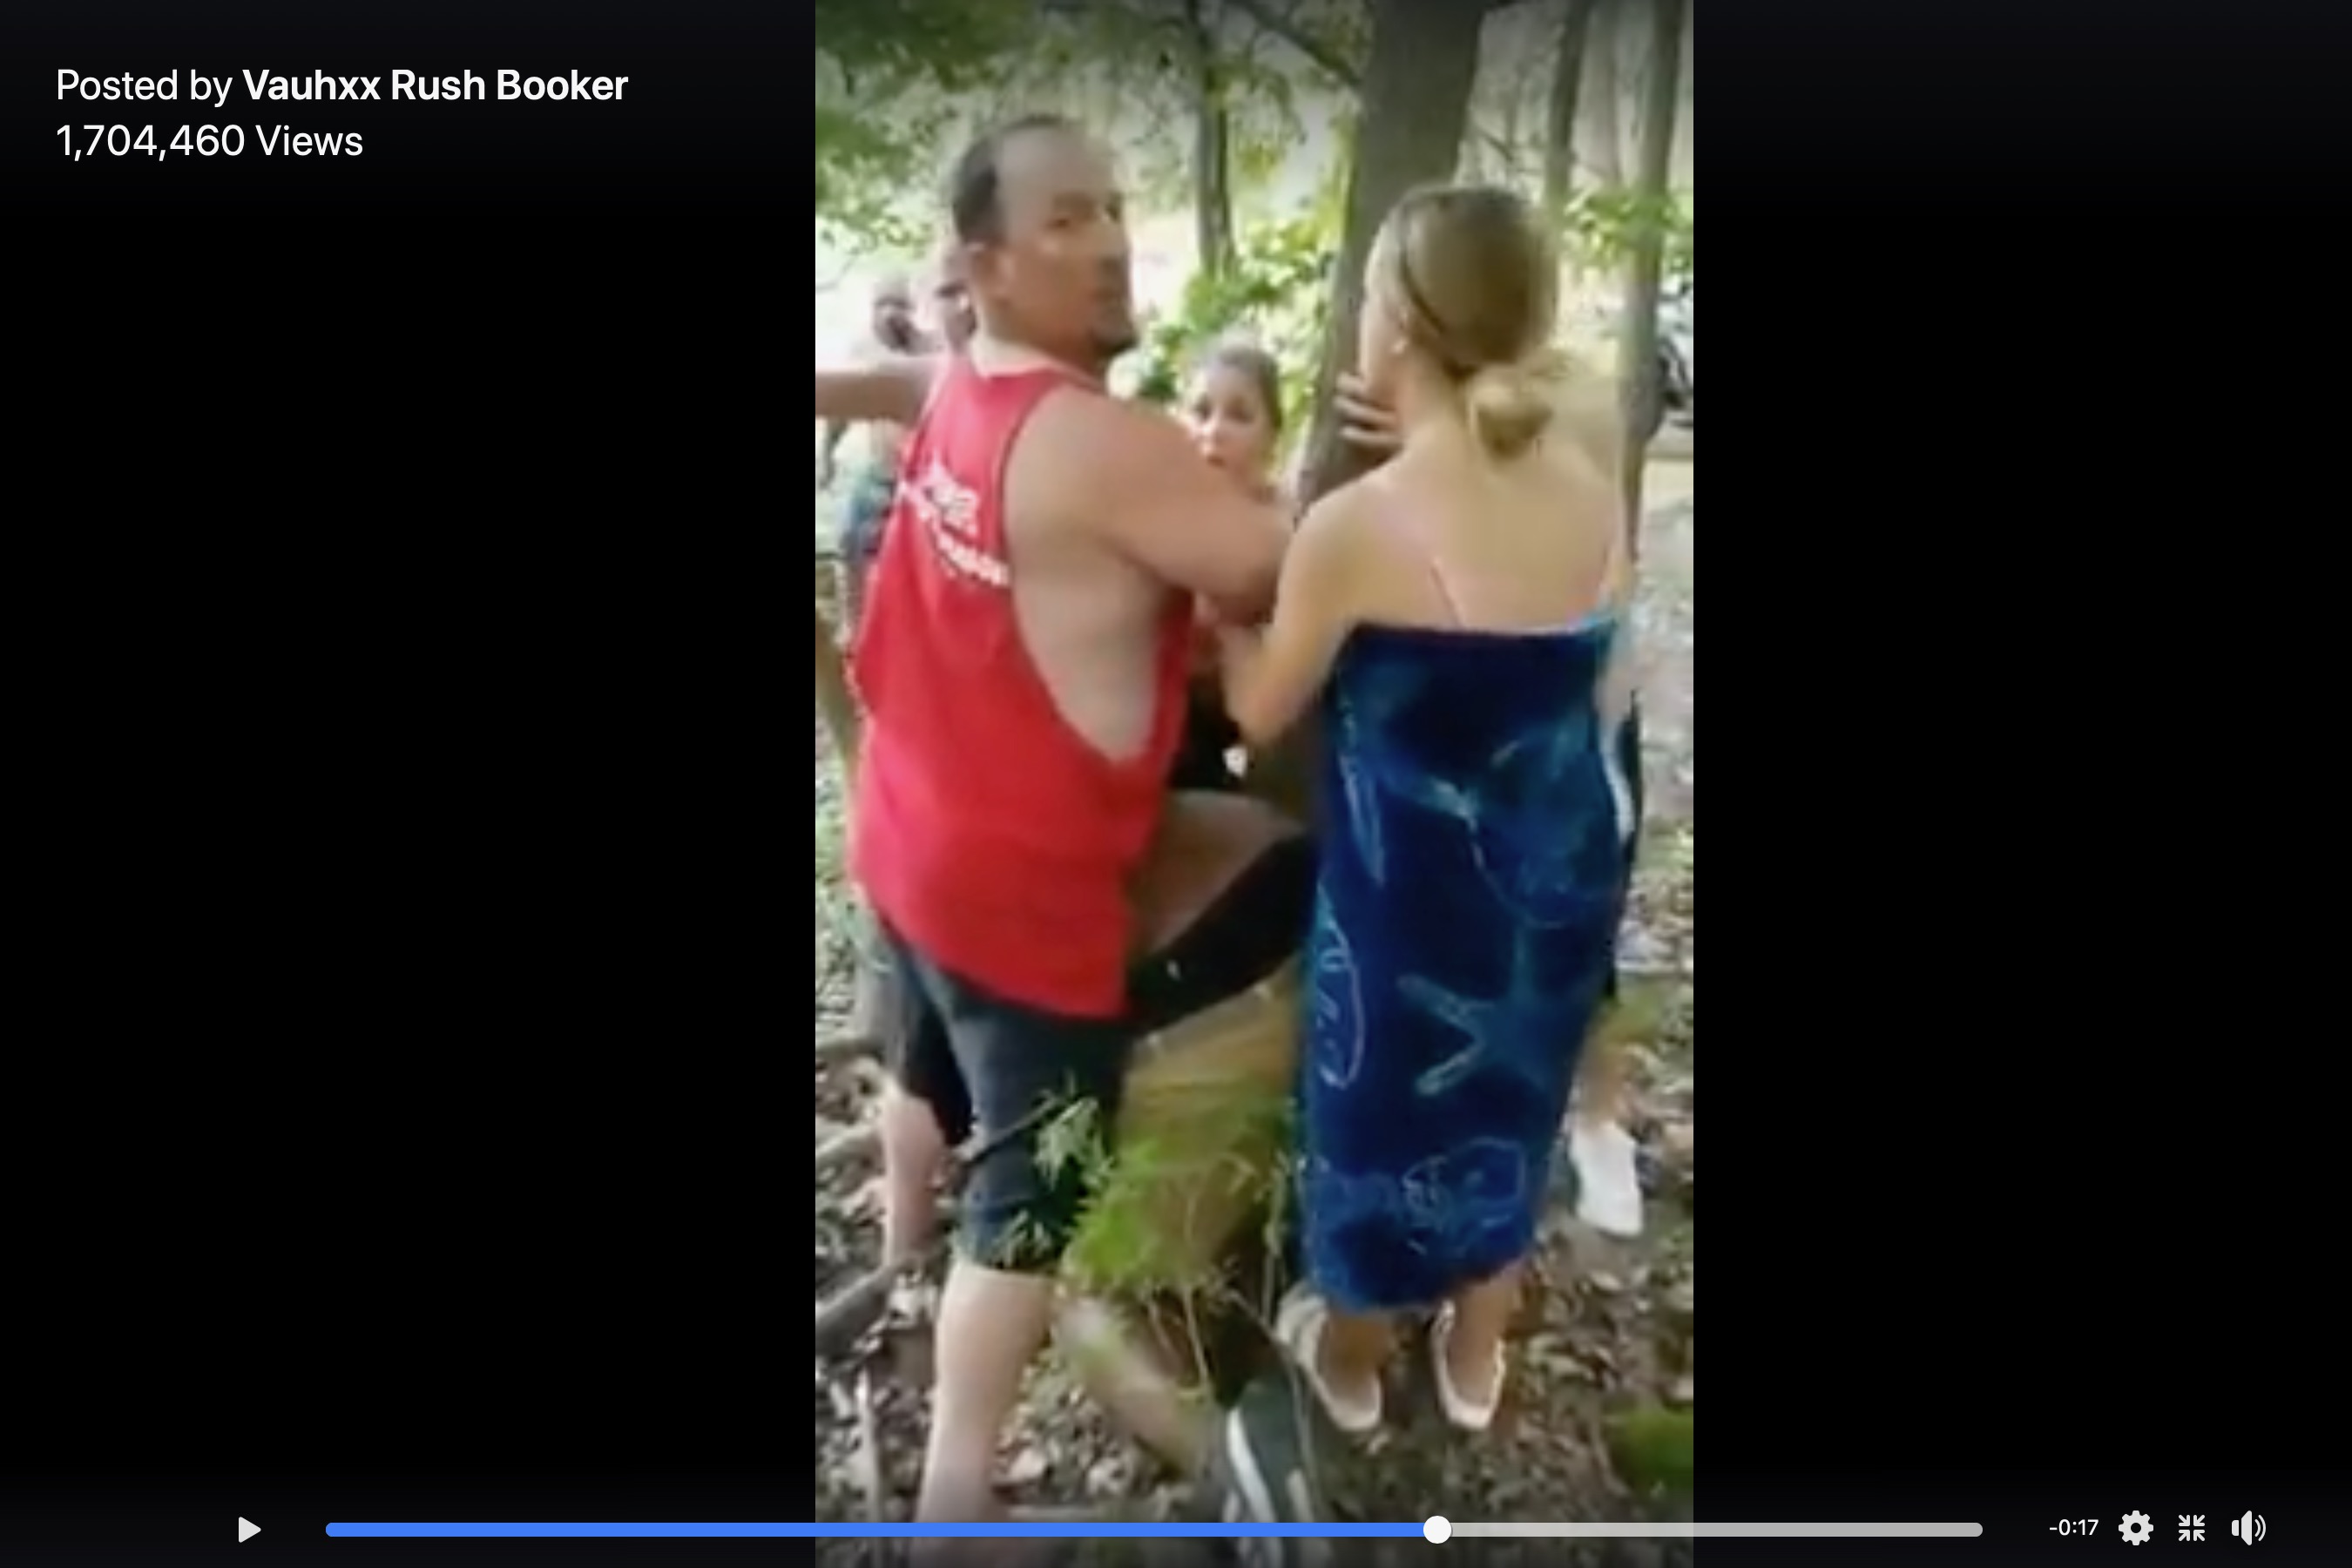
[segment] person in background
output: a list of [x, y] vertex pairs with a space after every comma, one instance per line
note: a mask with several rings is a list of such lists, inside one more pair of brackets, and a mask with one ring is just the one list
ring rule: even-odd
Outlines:
[[1254, 343], [1236, 339], [1220, 342], [1202, 357], [1186, 388], [1182, 412], [1199, 450], [1211, 464], [1246, 487], [1273, 499], [1281, 495], [1274, 473], [1284, 434], [1283, 384], [1280, 365], [1269, 353]]
[[[971, 1103], [944, 1033], [944, 1022], [879, 951], [873, 955], [881, 997], [877, 1023], [887, 1074], [881, 1093], [879, 1124], [884, 1166], [884, 1259], [896, 1263], [908, 1261], [928, 1248], [936, 1231], [937, 1194], [950, 1152], [966, 1142], [974, 1123]], [[948, 244], [934, 262], [929, 285], [932, 329], [945, 354], [961, 354], [978, 327], [957, 252]]]
[[[838, 544], [841, 553], [839, 629], [844, 637], [852, 637], [863, 610], [867, 579], [878, 550], [898, 480], [905, 428], [888, 420], [826, 421], [818, 460], [817, 483], [820, 489], [830, 489], [838, 476], [839, 451], [854, 424], [864, 423], [868, 445], [846, 500]], [[856, 352], [857, 363], [872, 365], [924, 357], [937, 349], [918, 323], [914, 288], [905, 276], [893, 273], [877, 282], [871, 297], [867, 334]]]
[[[899, 1094], [900, 1076], [886, 1081], [881, 1122], [885, 1163], [884, 1213], [886, 1256], [894, 1260], [919, 1250], [928, 1239], [934, 1205], [933, 1190], [951, 1142], [924, 1104]], [[854, 637], [897, 485], [904, 429], [887, 421], [869, 422], [866, 460], [848, 498], [840, 541], [838, 634], [844, 640]], [[958, 353], [970, 335], [969, 305], [950, 258], [935, 270], [929, 301], [938, 319], [936, 334], [926, 332], [915, 319], [915, 289], [897, 273], [881, 279], [874, 291], [868, 339], [859, 355], [861, 363], [876, 365], [922, 359], [942, 347]], [[908, 1047], [904, 1037], [917, 1014], [898, 990], [899, 984], [867, 921], [861, 918], [861, 964], [851, 1026], [853, 1032], [879, 1037], [887, 1063], [903, 1064]], [[832, 483], [836, 451], [851, 425], [836, 420], [827, 425], [820, 459], [819, 487]], [[949, 1087], [925, 1082], [925, 1091], [946, 1095], [943, 1113], [952, 1127], [961, 1112]]]
[[[1185, 391], [1181, 415], [1205, 460], [1251, 493], [1282, 500], [1274, 473], [1283, 435], [1282, 380], [1279, 363], [1263, 349], [1237, 339], [1213, 345], [1196, 367]], [[1241, 739], [1225, 710], [1217, 680], [1214, 639], [1203, 637], [1202, 664], [1192, 694], [1184, 740], [1176, 763], [1175, 788], [1221, 792], [1240, 789], [1242, 781], [1232, 761]]]
[[931, 287], [931, 306], [940, 342], [947, 354], [963, 353], [977, 331], [978, 322], [958, 252], [951, 244], [944, 247], [934, 265]]
[[1401, 1318], [1434, 1310], [1425, 1348], [1442, 1410], [1458, 1428], [1486, 1431], [1505, 1387], [1505, 1342], [1582, 1052], [1611, 978], [1633, 845], [1633, 794], [1617, 743], [1632, 705], [1619, 636], [1632, 584], [1612, 395], [1580, 395], [1550, 350], [1558, 270], [1539, 215], [1510, 191], [1452, 187], [1412, 195], [1390, 216], [1370, 260], [1358, 354], [1360, 392], [1394, 410], [1404, 442], [1386, 466], [1317, 503], [1299, 528], [1266, 630], [1221, 629], [1228, 711], [1253, 745], [1279, 735], [1318, 702], [1324, 721], [1318, 910], [1307, 952], [1309, 1002], [1302, 1053], [1298, 1210], [1306, 1279], [1281, 1304], [1276, 1332], [1328, 1415], [1343, 1432], [1365, 1435], [1382, 1424], [1382, 1375]]

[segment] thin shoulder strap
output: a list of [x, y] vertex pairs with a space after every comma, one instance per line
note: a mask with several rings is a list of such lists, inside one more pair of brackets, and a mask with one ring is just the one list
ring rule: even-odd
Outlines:
[[1387, 497], [1374, 509], [1381, 525], [1402, 547], [1418, 558], [1438, 596], [1453, 626], [1459, 627], [1467, 623], [1448, 577], [1423, 530], [1409, 519], [1403, 510]]

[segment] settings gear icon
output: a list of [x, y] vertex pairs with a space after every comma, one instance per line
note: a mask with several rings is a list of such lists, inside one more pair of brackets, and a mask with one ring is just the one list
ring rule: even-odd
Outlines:
[[2124, 1516], [2120, 1522], [2120, 1533], [2126, 1542], [2133, 1545], [2143, 1544], [2149, 1541], [2153, 1533], [2153, 1523], [2146, 1513], [2135, 1510]]

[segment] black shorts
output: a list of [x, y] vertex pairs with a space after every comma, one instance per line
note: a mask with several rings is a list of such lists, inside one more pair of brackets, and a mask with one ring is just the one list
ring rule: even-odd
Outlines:
[[1130, 971], [1129, 1014], [1118, 1019], [1070, 1019], [1007, 1002], [938, 967], [885, 927], [883, 936], [898, 993], [890, 1062], [900, 1087], [930, 1104], [951, 1144], [979, 1131], [987, 1150], [966, 1176], [961, 1241], [968, 1255], [993, 1268], [1040, 1273], [1057, 1267], [1085, 1207], [1087, 1172], [1082, 1161], [1041, 1162], [1039, 1135], [1072, 1106], [1090, 1105], [1105, 1129], [1115, 1120], [1134, 1042], [1240, 994], [1276, 974], [1300, 952], [1312, 913], [1316, 868], [1312, 845], [1303, 837], [1285, 841], [1261, 855], [1182, 937]]
[[904, 952], [902, 943], [883, 930], [877, 943], [877, 1030], [887, 1069], [900, 1089], [928, 1105], [950, 1147], [962, 1145], [973, 1131], [974, 1114], [970, 1095], [948, 1042], [944, 1017], [927, 1003]]
[[1228, 759], [1228, 753], [1241, 744], [1241, 734], [1226, 714], [1216, 692], [1195, 688], [1190, 695], [1182, 738], [1171, 771], [1169, 788], [1173, 792], [1233, 794], [1241, 792], [1241, 783]]

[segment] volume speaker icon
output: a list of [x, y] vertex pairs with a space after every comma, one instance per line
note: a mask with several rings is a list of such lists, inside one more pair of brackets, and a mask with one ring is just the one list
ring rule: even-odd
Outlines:
[[2253, 1544], [2263, 1539], [2266, 1534], [2266, 1523], [2263, 1516], [2249, 1511], [2230, 1521], [2231, 1534], [2248, 1544]]

